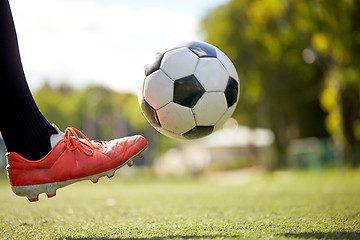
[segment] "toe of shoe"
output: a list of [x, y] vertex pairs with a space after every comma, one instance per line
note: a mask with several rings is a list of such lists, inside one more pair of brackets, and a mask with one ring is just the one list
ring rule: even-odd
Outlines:
[[130, 150], [136, 153], [137, 152], [141, 151], [143, 149], [147, 146], [147, 142], [145, 138], [143, 136], [139, 135], [135, 135], [135, 136], [128, 137], [125, 142], [125, 148]]
[[147, 141], [143, 136], [139, 135], [134, 135], [136, 136], [132, 136], [118, 139], [111, 141], [111, 146], [112, 150], [113, 150], [119, 154], [124, 155], [126, 155], [123, 157], [127, 158], [132, 156], [137, 153], [146, 148], [147, 144]]

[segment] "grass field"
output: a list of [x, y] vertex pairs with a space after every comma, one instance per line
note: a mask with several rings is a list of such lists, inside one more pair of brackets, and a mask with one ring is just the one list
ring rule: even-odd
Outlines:
[[315, 173], [293, 172], [278, 172], [270, 174], [260, 174], [248, 176], [248, 181], [234, 181], [218, 178], [176, 179], [158, 179], [151, 177], [124, 177], [117, 175], [111, 180], [101, 178], [98, 184], [93, 184], [89, 181], [78, 183], [63, 189], [59, 189], [55, 198], [48, 199], [42, 194], [38, 203], [29, 203], [26, 198], [16, 197], [11, 191], [4, 173], [0, 178], [0, 239], [7, 239], [138, 239], [142, 240], [189, 239], [360, 239], [360, 171], [355, 172], [319, 172]]

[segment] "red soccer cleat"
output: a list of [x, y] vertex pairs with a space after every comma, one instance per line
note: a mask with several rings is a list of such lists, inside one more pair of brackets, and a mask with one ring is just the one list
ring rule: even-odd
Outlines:
[[[55, 196], [57, 189], [82, 180], [90, 180], [95, 183], [98, 181], [99, 177], [105, 176], [112, 177], [116, 170], [120, 168], [126, 164], [132, 167], [134, 158], [142, 155], [147, 146], [147, 142], [145, 138], [139, 135], [117, 139], [110, 141], [96, 141], [90, 140], [78, 130], [74, 128], [67, 128], [63, 134], [55, 125], [54, 127], [59, 133], [52, 137], [51, 141], [53, 145], [54, 138], [58, 138], [56, 144], [48, 154], [40, 160], [32, 161], [26, 159], [15, 152], [10, 152], [6, 154], [7, 158], [7, 171], [11, 187], [14, 193], [20, 196], [26, 196], [31, 201], [38, 201], [38, 197], [40, 193], [46, 193], [49, 198]], [[84, 138], [79, 140], [77, 132]]]

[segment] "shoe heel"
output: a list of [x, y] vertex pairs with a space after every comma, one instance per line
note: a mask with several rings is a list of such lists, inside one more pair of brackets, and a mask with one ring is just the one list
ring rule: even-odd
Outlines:
[[44, 193], [46, 193], [47, 197], [50, 198], [56, 196], [56, 191], [58, 187], [59, 186], [54, 186], [54, 184], [42, 184], [38, 185], [18, 186], [11, 186], [12, 189], [15, 194], [19, 196], [23, 196], [27, 197], [30, 202], [35, 202], [39, 200], [39, 194]]
[[36, 186], [38, 185], [31, 185], [27, 186], [11, 186], [12, 190], [15, 194], [19, 196], [23, 196], [27, 197], [30, 202], [35, 202], [39, 200], [39, 194], [44, 191], [42, 191]]

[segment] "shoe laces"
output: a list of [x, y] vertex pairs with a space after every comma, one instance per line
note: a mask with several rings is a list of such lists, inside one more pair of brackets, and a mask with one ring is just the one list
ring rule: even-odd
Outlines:
[[[64, 141], [67, 145], [67, 147], [70, 151], [74, 151], [78, 149], [81, 152], [88, 156], [92, 156], [94, 152], [94, 150], [98, 148], [98, 146], [102, 145], [102, 141], [97, 144], [90, 140], [80, 131], [72, 127], [68, 127], [65, 131], [64, 136]], [[78, 133], [79, 134], [80, 134], [82, 138], [83, 139], [79, 139]]]

